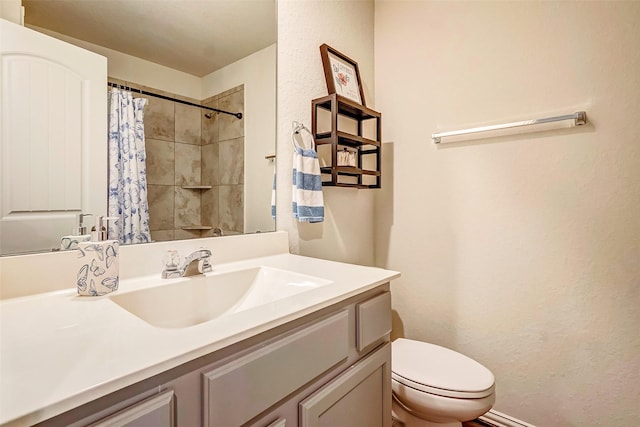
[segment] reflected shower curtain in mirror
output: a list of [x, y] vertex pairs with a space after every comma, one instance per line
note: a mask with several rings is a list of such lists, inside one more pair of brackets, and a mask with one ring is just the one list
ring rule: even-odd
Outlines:
[[131, 92], [116, 89], [112, 89], [109, 94], [108, 142], [109, 158], [109, 184], [108, 217], [120, 217], [109, 230], [109, 239], [115, 239], [116, 233], [121, 244], [142, 243], [151, 241], [149, 223], [149, 212], [147, 196], [146, 157], [143, 119], [144, 115], [144, 110], [147, 100], [143, 98], [134, 98]]

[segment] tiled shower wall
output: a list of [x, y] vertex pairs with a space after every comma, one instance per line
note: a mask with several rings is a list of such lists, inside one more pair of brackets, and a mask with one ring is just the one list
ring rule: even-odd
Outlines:
[[[202, 221], [209, 224], [216, 224], [225, 234], [238, 233], [244, 233], [244, 120], [230, 115], [218, 113], [209, 120], [203, 117], [202, 130], [202, 185], [211, 185], [213, 189], [202, 192]], [[203, 105], [227, 111], [244, 113], [244, 86], [239, 86], [201, 101]], [[201, 237], [209, 237], [213, 231], [204, 231]]]
[[[243, 215], [244, 145], [244, 119], [216, 112], [210, 120], [205, 117], [206, 110], [150, 96], [145, 96], [148, 100], [144, 117], [147, 161], [147, 175], [151, 236], [153, 241], [163, 241], [213, 236], [215, 227], [221, 229], [224, 234], [242, 233], [244, 225]], [[128, 86], [186, 101], [234, 112], [244, 112], [244, 88], [240, 86], [201, 101], [192, 99], [129, 83]], [[211, 186], [204, 189], [191, 189], [184, 186]], [[115, 83], [123, 83], [113, 79]]]

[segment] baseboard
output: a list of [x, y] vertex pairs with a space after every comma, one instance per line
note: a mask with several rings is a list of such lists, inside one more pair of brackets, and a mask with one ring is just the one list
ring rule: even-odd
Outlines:
[[479, 420], [492, 426], [499, 427], [537, 427], [533, 425], [499, 412], [492, 409], [488, 412], [479, 418]]

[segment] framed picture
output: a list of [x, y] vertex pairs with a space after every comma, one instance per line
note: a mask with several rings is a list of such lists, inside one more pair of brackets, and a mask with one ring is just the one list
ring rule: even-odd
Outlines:
[[357, 63], [345, 55], [339, 52], [326, 44], [322, 44], [320, 49], [326, 81], [327, 87], [329, 94], [337, 94], [355, 102], [366, 107], [361, 80]]

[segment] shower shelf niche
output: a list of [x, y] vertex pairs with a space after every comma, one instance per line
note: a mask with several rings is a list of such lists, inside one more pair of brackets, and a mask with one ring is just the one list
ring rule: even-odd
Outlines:
[[201, 225], [190, 225], [192, 226], [187, 226], [179, 227], [183, 230], [210, 230], [214, 227], [211, 226]]
[[183, 185], [180, 187], [184, 189], [203, 190], [207, 190], [212, 188], [212, 186], [210, 185]]
[[[212, 230], [214, 226], [204, 225], [189, 225], [185, 226], [179, 227], [181, 230], [194, 231], [203, 231]], [[193, 185], [183, 185], [179, 186], [183, 189], [194, 190], [208, 190], [214, 188], [210, 185], [203, 185], [195, 184]]]

